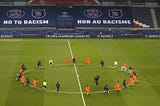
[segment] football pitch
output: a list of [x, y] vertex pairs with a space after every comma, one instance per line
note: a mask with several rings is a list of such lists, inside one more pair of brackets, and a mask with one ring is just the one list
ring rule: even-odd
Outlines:
[[[112, 39], [114, 40], [106, 39], [0, 39], [0, 102], [0, 106], [160, 106], [160, 40], [156, 39]], [[122, 85], [123, 78], [126, 78], [128, 82], [129, 74], [126, 72], [121, 72], [120, 69], [121, 65], [125, 63], [135, 68], [137, 74], [139, 82], [135, 86], [131, 86], [121, 90], [120, 92], [114, 91], [114, 84], [119, 80]], [[16, 80], [17, 74], [22, 64], [24, 64], [27, 68], [25, 76], [30, 79], [31, 86], [34, 79], [38, 79], [39, 81], [37, 90], [31, 87], [24, 87], [20, 82]], [[104, 87], [105, 83], [109, 85], [110, 93], [108, 94], [102, 91]], [[97, 86], [94, 81], [94, 77], [97, 73], [100, 75], [99, 83]], [[88, 83], [91, 89], [91, 93], [88, 95], [85, 94], [85, 88]], [[116, 69], [112, 68], [114, 61], [118, 61], [120, 67]], [[45, 91], [42, 87], [42, 83], [45, 79], [47, 82], [47, 88]], [[55, 92], [57, 82], [59, 82], [61, 86], [59, 92]], [[36, 65], [40, 59], [42, 63], [42, 68], [37, 68]], [[67, 66], [65, 63], [65, 59], [67, 56], [70, 60], [70, 62]], [[74, 66], [72, 63], [72, 57], [75, 57], [77, 62]], [[52, 59], [54, 63], [52, 66], [48, 66], [48, 61]], [[91, 64], [86, 64], [86, 58], [89, 57], [91, 61]], [[101, 68], [100, 61], [103, 60], [106, 66], [102, 67]]]

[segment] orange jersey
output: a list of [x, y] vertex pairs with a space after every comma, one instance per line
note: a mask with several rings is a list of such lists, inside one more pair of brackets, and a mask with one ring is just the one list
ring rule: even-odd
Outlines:
[[136, 75], [133, 75], [133, 80], [134, 82], [138, 82], [137, 77]]
[[90, 64], [90, 58], [86, 58], [86, 64]]
[[89, 93], [90, 91], [90, 87], [88, 85], [85, 89], [85, 92]]
[[130, 85], [134, 84], [133, 83], [133, 79], [134, 78], [130, 77], [128, 83]]
[[21, 83], [25, 83], [26, 79], [24, 75], [21, 77]]
[[123, 64], [123, 65], [126, 69], [127, 65], [127, 64]]
[[65, 60], [65, 64], [69, 64], [69, 59], [67, 57]]
[[120, 84], [121, 83], [116, 83], [114, 87], [116, 90], [120, 90], [121, 89]]
[[33, 87], [36, 88], [38, 84], [38, 80], [35, 79], [33, 82]]
[[23, 74], [23, 72], [24, 72], [22, 68], [20, 68], [19, 73], [19, 74]]
[[131, 73], [133, 76], [135, 74], [135, 70], [132, 70]]

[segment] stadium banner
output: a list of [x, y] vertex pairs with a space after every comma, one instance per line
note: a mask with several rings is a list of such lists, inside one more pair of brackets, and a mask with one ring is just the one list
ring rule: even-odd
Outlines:
[[52, 6], [1, 6], [0, 9], [0, 27], [51, 27], [56, 26], [56, 7]]
[[114, 30], [110, 31], [104, 30], [71, 30], [0, 30], [0, 38], [99, 38], [110, 38], [108, 39], [117, 38], [151, 38], [160, 39], [160, 30]]
[[74, 7], [74, 25], [78, 27], [92, 27], [90, 26], [97, 27], [103, 26], [108, 27], [133, 27], [133, 20], [130, 8], [128, 7], [109, 7], [93, 6], [86, 6], [88, 7], [81, 6], [78, 6]]
[[104, 27], [102, 26], [109, 27], [133, 27], [133, 21], [131, 11], [129, 7], [112, 7], [92, 6], [73, 6], [65, 8], [61, 8], [54, 6], [1, 6], [0, 9], [0, 27], [51, 27], [62, 26], [67, 27], [67, 26], [71, 27], [75, 26], [76, 27], [92, 27], [90, 26], [97, 27]]

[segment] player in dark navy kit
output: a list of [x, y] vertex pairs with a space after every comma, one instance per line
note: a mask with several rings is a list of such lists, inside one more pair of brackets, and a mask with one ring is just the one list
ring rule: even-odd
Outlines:
[[103, 68], [104, 65], [104, 61], [102, 60], [101, 59], [100, 63]]
[[23, 63], [21, 67], [24, 72], [26, 69], [27, 69]]
[[38, 61], [37, 63], [37, 67], [40, 68], [42, 66], [41, 61]]
[[94, 80], [97, 86], [99, 84], [98, 81], [100, 77], [98, 73], [94, 78]]
[[56, 87], [57, 93], [60, 89], [60, 83], [58, 81], [56, 84]]
[[109, 86], [106, 84], [104, 87], [104, 91], [107, 93], [109, 93]]
[[127, 83], [125, 78], [123, 81], [123, 87], [126, 88], [127, 88]]
[[73, 64], [76, 64], [76, 60], [75, 57], [73, 58], [72, 59]]

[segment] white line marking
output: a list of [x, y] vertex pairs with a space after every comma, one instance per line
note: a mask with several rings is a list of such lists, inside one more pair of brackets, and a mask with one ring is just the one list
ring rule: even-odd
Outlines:
[[[79, 86], [80, 91], [83, 103], [84, 106], [86, 106], [86, 105], [83, 94], [81, 85], [79, 77], [77, 70], [76, 64], [73, 64], [74, 66], [75, 71], [77, 79]], [[68, 40], [68, 44], [70, 51], [70, 53], [73, 60], [73, 54], [71, 46], [69, 41]]]

